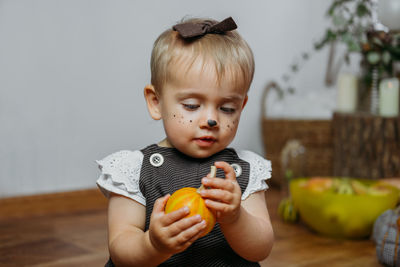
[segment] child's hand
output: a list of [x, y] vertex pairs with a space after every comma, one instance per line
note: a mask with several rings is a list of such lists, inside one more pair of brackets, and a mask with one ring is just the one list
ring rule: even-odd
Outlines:
[[208, 208], [209, 208], [216, 212], [217, 217], [217, 221], [221, 224], [232, 223], [236, 221], [239, 217], [240, 213], [241, 199], [241, 190], [237, 182], [235, 173], [232, 167], [228, 163], [224, 162], [215, 162], [215, 167], [222, 169], [225, 173], [225, 179], [217, 178], [211, 178], [209, 174], [207, 177], [203, 178], [202, 182], [205, 187], [211, 189], [206, 189], [199, 191], [203, 198], [207, 198], [205, 202]]
[[189, 209], [186, 207], [167, 214], [164, 213], [164, 209], [167, 201], [170, 195], [167, 195], [156, 200], [150, 220], [149, 233], [150, 240], [153, 246], [162, 253], [170, 254], [174, 254], [182, 251], [192, 244], [195, 240], [199, 238], [206, 226], [205, 221], [201, 219], [200, 215], [192, 216], [188, 218], [183, 218], [189, 214]]

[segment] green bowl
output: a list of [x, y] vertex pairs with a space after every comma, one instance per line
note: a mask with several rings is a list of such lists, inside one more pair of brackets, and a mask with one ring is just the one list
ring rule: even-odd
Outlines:
[[[327, 188], [323, 190], [315, 190], [315, 188], [310, 187], [308, 181], [311, 178], [299, 178], [291, 181], [290, 186], [290, 192], [295, 206], [298, 210], [301, 218], [308, 226], [317, 232], [328, 236], [340, 238], [363, 238], [369, 236], [372, 230], [373, 224], [377, 217], [385, 211], [394, 208], [398, 202], [399, 194], [399, 190], [391, 185], [379, 182], [379, 187], [385, 191], [384, 193], [374, 192], [376, 193], [350, 194], [343, 194], [338, 192], [332, 188]], [[366, 186], [369, 187], [377, 183], [376, 181], [355, 179]], [[332, 180], [334, 178], [326, 178]]]

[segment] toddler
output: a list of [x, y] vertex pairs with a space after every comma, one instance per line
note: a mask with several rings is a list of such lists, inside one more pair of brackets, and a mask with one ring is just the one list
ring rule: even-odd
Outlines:
[[[271, 167], [270, 162], [250, 151], [237, 151], [228, 147], [235, 136], [241, 113], [248, 100], [247, 94], [254, 74], [254, 61], [252, 51], [236, 30], [236, 25], [231, 17], [221, 22], [201, 19], [187, 20], [162, 33], [155, 42], [151, 57], [151, 84], [144, 87], [144, 94], [150, 116], [156, 120], [162, 120], [166, 136], [164, 140], [139, 150], [126, 150], [114, 153], [97, 162], [102, 172], [96, 184], [109, 199], [108, 216], [108, 226], [110, 259], [106, 266], [232, 266], [259, 266], [258, 262], [266, 258], [270, 253], [273, 242], [273, 233], [263, 192], [268, 188], [265, 180], [270, 178]], [[217, 223], [210, 233], [201, 238], [207, 223], [198, 215], [185, 218], [189, 212], [187, 207], [165, 214], [164, 209], [170, 194], [183, 187], [193, 187], [198, 188], [202, 183], [205, 189], [200, 192], [207, 206], [216, 216]], [[211, 177], [209, 171], [212, 164], [218, 169], [216, 178]]]

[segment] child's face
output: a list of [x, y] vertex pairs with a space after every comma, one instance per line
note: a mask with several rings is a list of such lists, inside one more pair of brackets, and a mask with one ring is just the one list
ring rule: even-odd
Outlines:
[[[195, 63], [188, 72], [182, 67], [175, 67], [175, 71], [177, 78], [172, 82], [168, 83], [163, 87], [159, 102], [159, 107], [163, 121], [164, 127], [167, 137], [166, 141], [168, 145], [176, 148], [185, 154], [197, 158], [203, 158], [208, 157], [226, 148], [231, 142], [235, 136], [239, 122], [241, 113], [247, 101], [247, 92], [246, 88], [237, 88], [234, 83], [236, 79], [230, 79], [228, 73], [218, 84], [216, 73], [212, 65], [207, 65], [203, 67], [201, 63]], [[208, 123], [210, 120], [215, 122]]]

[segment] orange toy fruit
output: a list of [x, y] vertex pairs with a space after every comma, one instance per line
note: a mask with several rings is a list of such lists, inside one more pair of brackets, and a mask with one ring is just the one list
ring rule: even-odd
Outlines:
[[[189, 208], [190, 212], [186, 217], [190, 217], [199, 214], [206, 223], [207, 224], [201, 237], [209, 233], [213, 228], [216, 222], [216, 218], [212, 211], [208, 209], [206, 205], [204, 200], [198, 192], [198, 190], [201, 190], [202, 186], [198, 189], [189, 187], [182, 188], [174, 192], [170, 197], [167, 202], [165, 209], [165, 213], [169, 213], [173, 211], [178, 210], [186, 206]], [[212, 176], [215, 177], [215, 171], [212, 167]]]

